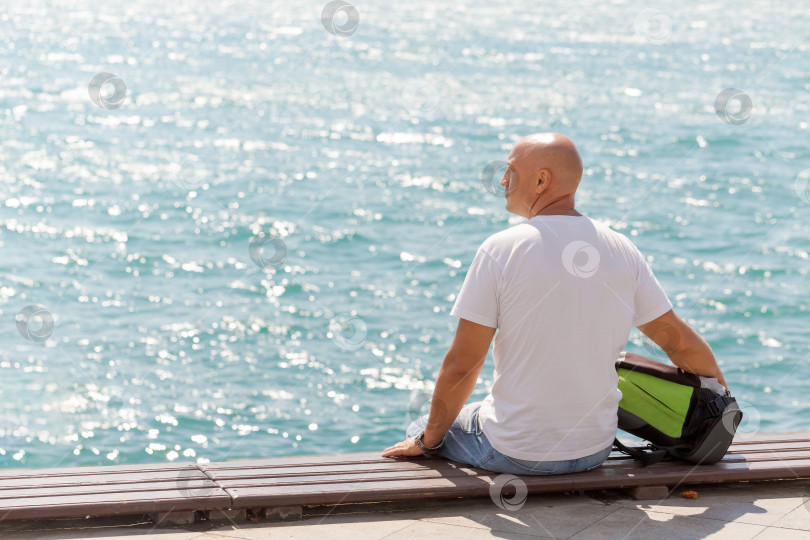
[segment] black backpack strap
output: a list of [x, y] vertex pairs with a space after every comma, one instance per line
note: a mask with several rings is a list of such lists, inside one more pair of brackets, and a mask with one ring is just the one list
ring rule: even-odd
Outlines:
[[631, 448], [626, 446], [617, 439], [614, 439], [614, 445], [619, 451], [628, 455], [640, 461], [644, 467], [650, 465], [660, 462], [669, 456], [669, 452], [666, 450], [656, 448], [651, 445], [644, 447], [637, 447]]
[[731, 397], [727, 391], [725, 395], [715, 394], [714, 398], [709, 400], [706, 404], [713, 418], [714, 417], [718, 416], [732, 403], [736, 403], [735, 398]]

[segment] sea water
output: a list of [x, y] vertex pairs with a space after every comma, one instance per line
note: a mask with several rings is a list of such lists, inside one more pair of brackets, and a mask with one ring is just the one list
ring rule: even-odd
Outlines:
[[[740, 434], [810, 429], [807, 322], [810, 203], [808, 15], [800, 6], [762, 0], [649, 4], [642, 2], [357, 2], [347, 7], [321, 2], [94, 2], [82, 1], [3, 2], [0, 26], [0, 462], [4, 467], [41, 467], [377, 451], [400, 440], [408, 422], [427, 407], [431, 386], [457, 325], [449, 312], [477, 247], [489, 235], [523, 221], [505, 212], [502, 194], [491, 180], [520, 136], [539, 131], [562, 131], [578, 143], [586, 167], [577, 208], [631, 238], [644, 253], [679, 313], [709, 341], [746, 416]], [[662, 353], [634, 331], [627, 349], [663, 359]], [[493, 381], [489, 357], [472, 398], [482, 399]]]

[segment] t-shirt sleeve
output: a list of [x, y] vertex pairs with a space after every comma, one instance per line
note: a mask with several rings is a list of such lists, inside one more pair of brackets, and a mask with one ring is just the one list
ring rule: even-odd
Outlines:
[[637, 283], [634, 302], [634, 317], [633, 326], [638, 326], [648, 323], [666, 313], [672, 309], [672, 305], [661, 285], [654, 275], [649, 265], [644, 259], [640, 252], [636, 250], [638, 271], [637, 274]]
[[467, 274], [451, 312], [452, 316], [493, 328], [497, 328], [499, 311], [498, 298], [498, 286], [500, 282], [502, 271], [495, 259], [487, 253], [483, 248], [479, 248]]

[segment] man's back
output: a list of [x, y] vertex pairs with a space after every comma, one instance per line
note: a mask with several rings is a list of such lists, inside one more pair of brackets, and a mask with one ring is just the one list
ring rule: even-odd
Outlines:
[[494, 343], [495, 377], [491, 395], [485, 399], [479, 414], [481, 427], [495, 449], [517, 459], [540, 461], [573, 459], [589, 455], [609, 445], [616, 433], [616, 408], [620, 397], [614, 363], [627, 341], [631, 327], [648, 322], [673, 308], [637, 249], [623, 236], [583, 216], [538, 216], [489, 238], [480, 247], [451, 314], [498, 330]]

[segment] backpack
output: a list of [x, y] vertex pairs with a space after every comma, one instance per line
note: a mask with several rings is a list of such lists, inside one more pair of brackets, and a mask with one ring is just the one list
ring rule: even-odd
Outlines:
[[619, 380], [618, 387], [622, 395], [618, 411], [618, 428], [648, 441], [650, 445], [640, 448], [628, 448], [617, 440], [613, 443], [617, 448], [648, 465], [666, 459], [676, 458], [696, 464], [711, 464], [721, 460], [730, 446], [742, 416], [736, 401], [716, 380], [687, 373], [676, 367], [632, 353], [623, 353], [615, 364]]

